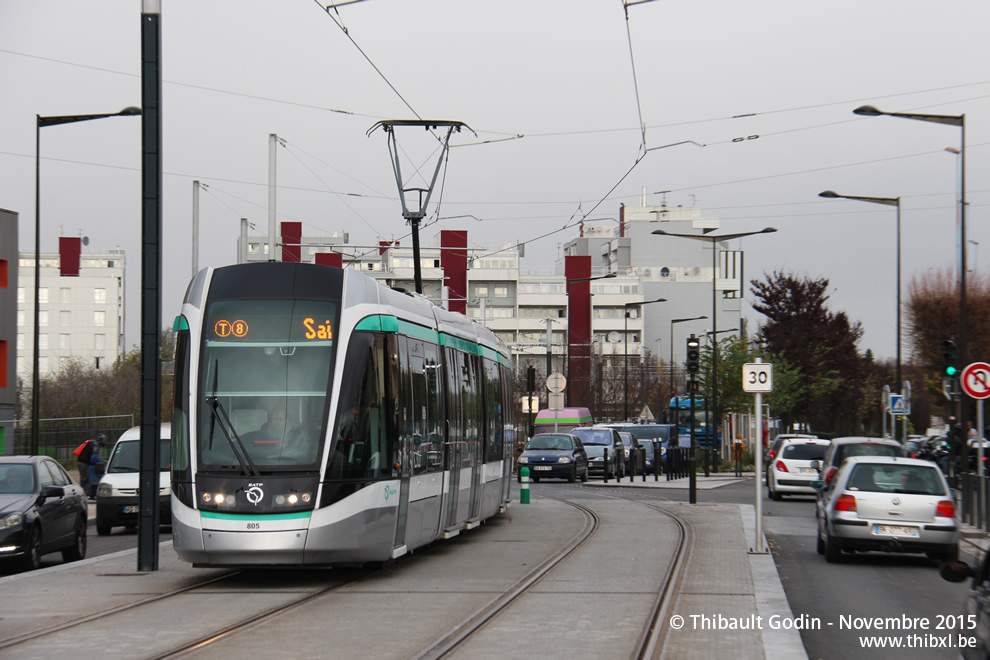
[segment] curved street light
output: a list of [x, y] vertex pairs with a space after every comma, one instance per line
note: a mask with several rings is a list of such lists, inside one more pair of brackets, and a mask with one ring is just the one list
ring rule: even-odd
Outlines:
[[[712, 271], [713, 284], [712, 289], [712, 327], [717, 329], [717, 280], [716, 276], [718, 247], [716, 243], [758, 234], [773, 233], [778, 230], [773, 227], [766, 227], [761, 230], [718, 235], [708, 234], [686, 234], [674, 233], [659, 229], [650, 233], [655, 235], [672, 236], [711, 243], [713, 252]], [[713, 341], [712, 372], [712, 385], [710, 395], [712, 402], [713, 426], [712, 449], [714, 449], [718, 425], [717, 419], [718, 415], [717, 400], [718, 355], [717, 342]]]
[[624, 305], [624, 340], [625, 344], [624, 351], [624, 421], [629, 421], [628, 402], [628, 391], [629, 387], [628, 376], [628, 327], [629, 309], [635, 307], [641, 307], [650, 304], [664, 302], [668, 302], [664, 297], [658, 299], [649, 301], [626, 303]]
[[40, 138], [41, 128], [50, 126], [98, 119], [117, 116], [138, 116], [142, 114], [141, 107], [129, 106], [115, 113], [57, 116], [46, 116], [36, 115], [36, 169], [35, 222], [35, 259], [33, 357], [31, 432], [31, 452], [35, 455], [39, 453], [39, 390], [40, 386], [39, 367], [40, 358], [39, 343], [40, 331], [39, 326], [40, 304]]

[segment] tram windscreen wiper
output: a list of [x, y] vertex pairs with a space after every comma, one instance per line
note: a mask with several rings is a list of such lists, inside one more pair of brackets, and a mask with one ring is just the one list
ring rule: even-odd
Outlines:
[[260, 473], [233, 427], [226, 412], [216, 396], [207, 396], [206, 400], [213, 416], [219, 423], [220, 428], [227, 440], [245, 476], [259, 476]]

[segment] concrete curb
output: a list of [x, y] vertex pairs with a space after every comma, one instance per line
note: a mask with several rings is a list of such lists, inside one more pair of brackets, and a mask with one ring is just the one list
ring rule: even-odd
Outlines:
[[[749, 554], [749, 562], [752, 573], [756, 600], [759, 613], [763, 618], [764, 625], [761, 633], [766, 657], [771, 658], [808, 659], [799, 631], [794, 629], [771, 629], [767, 623], [771, 617], [776, 615], [780, 620], [793, 619], [794, 615], [789, 605], [772, 553], [763, 554]], [[751, 545], [755, 540], [755, 509], [754, 505], [740, 504], [739, 509], [747, 540]], [[764, 549], [769, 547], [765, 535], [761, 539]]]

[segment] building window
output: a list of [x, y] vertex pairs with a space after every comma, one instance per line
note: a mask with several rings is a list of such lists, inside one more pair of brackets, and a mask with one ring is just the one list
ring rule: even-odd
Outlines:
[[475, 290], [475, 295], [478, 297], [487, 298], [489, 294], [487, 285], [476, 285]]
[[96, 350], [103, 350], [105, 347], [105, 342], [106, 336], [103, 334], [94, 334], [94, 346]]
[[40, 303], [45, 303], [45, 304], [49, 302], [48, 291], [48, 287], [40, 287], [38, 295]]
[[17, 334], [16, 345], [17, 351], [20, 352], [25, 350], [25, 336], [22, 332]]
[[71, 289], [67, 287], [61, 287], [60, 290], [60, 302], [63, 304], [67, 304], [71, 303]]
[[94, 304], [105, 304], [107, 300], [106, 292], [107, 294], [106, 288], [95, 288], [94, 291]]
[[26, 301], [25, 295], [25, 291], [24, 287], [17, 287], [17, 304], [24, 304]]
[[508, 286], [494, 286], [494, 297], [499, 298], [508, 298]]
[[21, 327], [25, 325], [25, 312], [20, 309], [17, 313], [17, 326]]
[[48, 326], [49, 318], [49, 314], [47, 310], [41, 310], [39, 313], [39, 321], [38, 323], [39, 327], [44, 327]]
[[38, 368], [39, 374], [48, 372], [48, 366], [49, 362], [47, 357], [41, 356], [38, 360]]
[[38, 335], [38, 342], [39, 350], [48, 350], [48, 336], [45, 332]]
[[105, 327], [106, 321], [106, 311], [94, 311], [94, 326], [99, 327]]
[[67, 310], [61, 310], [59, 313], [60, 320], [59, 322], [61, 327], [69, 327], [71, 324], [71, 312]]
[[70, 334], [61, 333], [59, 336], [59, 350], [70, 350]]

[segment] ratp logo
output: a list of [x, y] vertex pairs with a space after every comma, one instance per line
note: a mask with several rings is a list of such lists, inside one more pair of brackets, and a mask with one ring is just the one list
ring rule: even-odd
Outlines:
[[252, 485], [245, 493], [247, 500], [253, 505], [257, 506], [264, 496], [263, 490], [257, 485]]
[[391, 487], [386, 485], [384, 489], [384, 498], [386, 502], [389, 500], [389, 497], [397, 494], [397, 489]]

